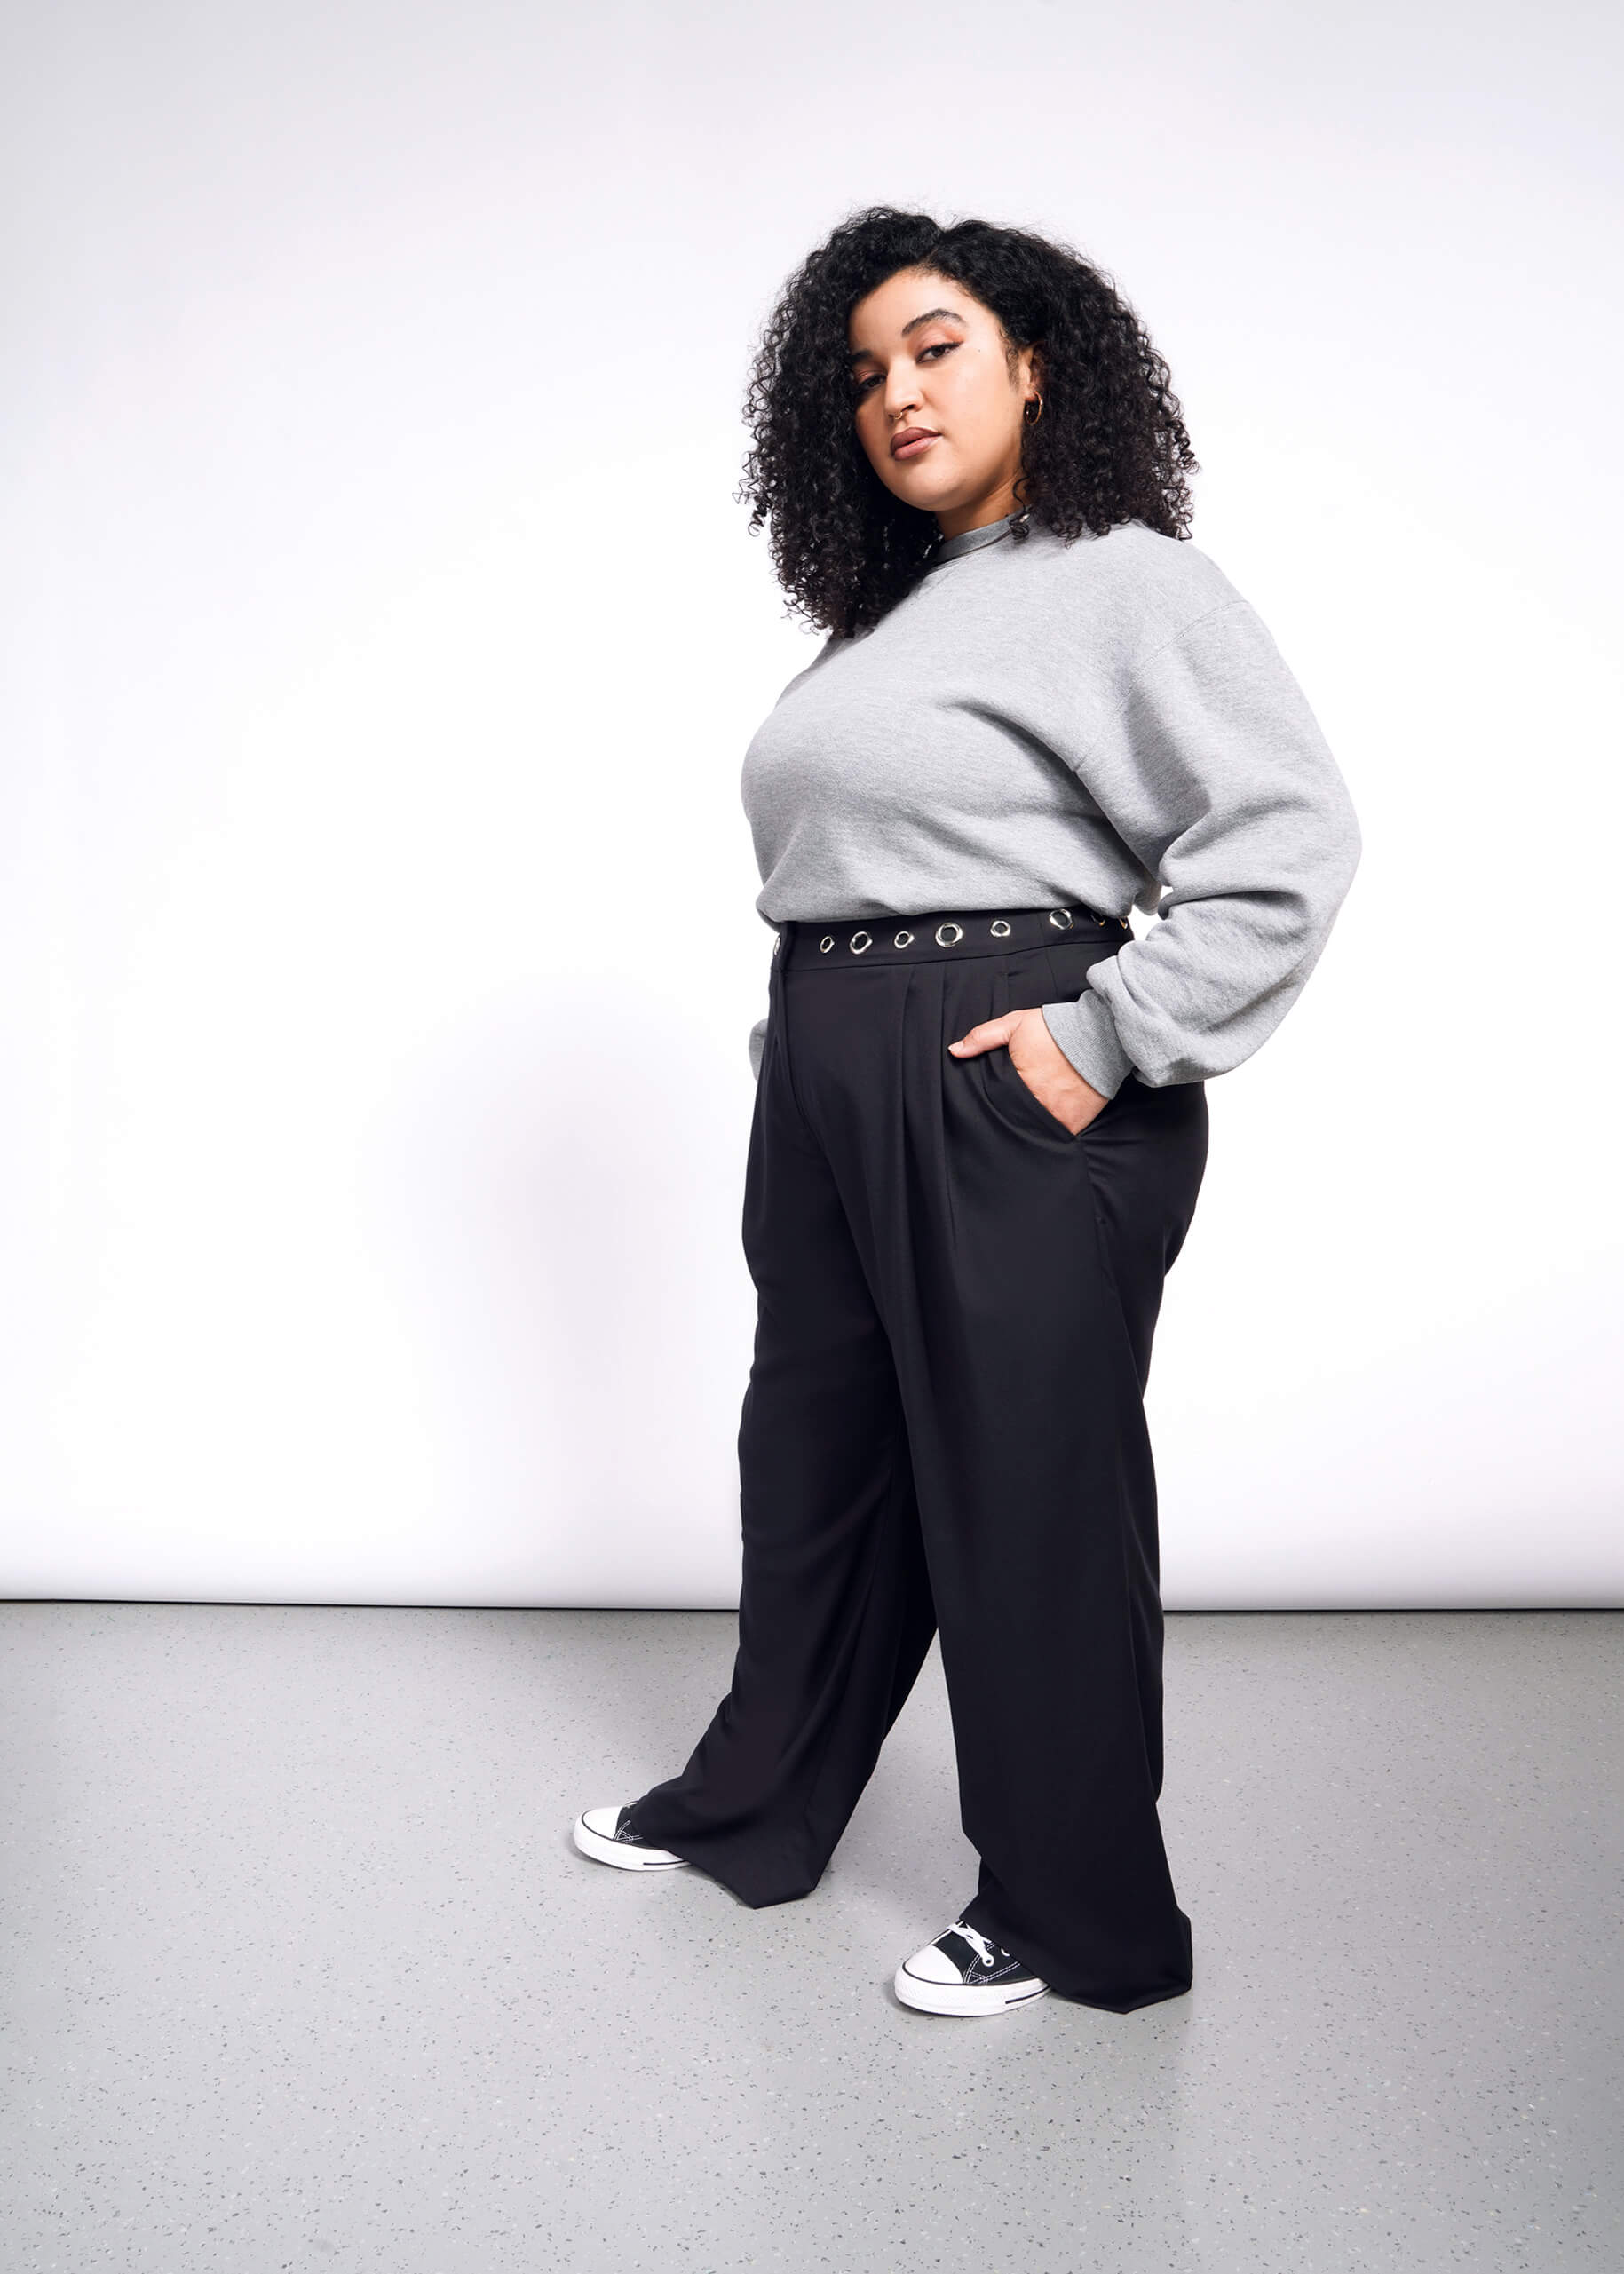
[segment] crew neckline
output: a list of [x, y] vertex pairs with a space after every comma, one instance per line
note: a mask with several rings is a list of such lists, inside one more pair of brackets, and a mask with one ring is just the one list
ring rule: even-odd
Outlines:
[[966, 530], [954, 536], [936, 540], [927, 554], [925, 564], [928, 570], [970, 551], [995, 542], [1008, 534], [1014, 516], [1007, 515], [997, 520]]

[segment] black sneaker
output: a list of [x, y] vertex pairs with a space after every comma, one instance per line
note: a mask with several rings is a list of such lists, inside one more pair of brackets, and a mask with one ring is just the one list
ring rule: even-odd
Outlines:
[[899, 2001], [920, 2010], [944, 2015], [970, 2016], [996, 2014], [1045, 1993], [1049, 1985], [1027, 1969], [1022, 1961], [962, 1919], [901, 1963], [894, 1977], [894, 1991]]
[[664, 1869], [686, 1865], [688, 1859], [646, 1842], [629, 1828], [628, 1821], [633, 1804], [590, 1808], [578, 1816], [573, 1828], [574, 1843], [580, 1851], [594, 1859], [623, 1868], [638, 1870]]

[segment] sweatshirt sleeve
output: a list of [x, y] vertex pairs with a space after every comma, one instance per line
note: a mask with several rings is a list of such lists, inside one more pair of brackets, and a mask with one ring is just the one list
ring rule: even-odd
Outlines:
[[1129, 670], [1123, 699], [1106, 729], [1071, 763], [1105, 820], [1162, 889], [1157, 917], [1145, 934], [1089, 969], [1081, 997], [1042, 1006], [1052, 1038], [1089, 1085], [1112, 1097], [1131, 1071], [1153, 1088], [1202, 1079], [1232, 1069], [1256, 1050], [1293, 1006], [1321, 953], [1360, 859], [1361, 837], [1350, 795], [1305, 698], [1258, 615], [1239, 597], [1200, 615]]

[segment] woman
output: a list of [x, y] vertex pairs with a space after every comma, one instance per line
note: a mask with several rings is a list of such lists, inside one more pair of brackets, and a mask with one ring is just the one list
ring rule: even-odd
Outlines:
[[757, 1082], [742, 1224], [759, 1317], [739, 1438], [744, 1567], [733, 1684], [680, 1776], [576, 1821], [583, 1852], [634, 1869], [699, 1866], [756, 1908], [805, 1896], [817, 1883], [939, 1630], [966, 1834], [981, 1857], [978, 1889], [956, 1921], [898, 1967], [896, 1995], [932, 2013], [997, 2013], [1049, 1991], [1121, 2013], [1187, 1990], [1192, 1953], [1161, 1838], [1162, 1636], [1155, 1483], [1143, 1400], [1163, 1280], [1189, 1229], [1208, 1153], [1206, 1079], [1242, 1063], [1279, 1023], [1308, 979], [1356, 869], [1361, 842], [1348, 793], [1303, 697], [1256, 614], [1186, 536], [1193, 456], [1166, 366], [1111, 282], [1069, 249], [1029, 233], [876, 208], [846, 220], [793, 276], [764, 334], [749, 392], [751, 528], [770, 517], [775, 569], [799, 611], [829, 635], [750, 741], [741, 784], [774, 938], [767, 1016], [750, 1035]]

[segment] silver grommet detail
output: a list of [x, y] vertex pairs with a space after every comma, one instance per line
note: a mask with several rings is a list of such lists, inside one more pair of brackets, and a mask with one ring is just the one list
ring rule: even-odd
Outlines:
[[904, 947], [912, 942], [914, 936], [912, 932], [905, 930], [898, 932], [894, 937], [893, 945], [899, 948]]
[[1065, 930], [1072, 927], [1073, 921], [1071, 910], [1064, 908], [1050, 911], [1049, 921], [1055, 928]]
[[828, 952], [835, 944], [833, 935], [825, 935], [820, 942], [820, 952]]
[[860, 954], [865, 951], [872, 943], [871, 936], [864, 930], [852, 934], [847, 945], [852, 952]]
[[1006, 920], [999, 919], [993, 922], [990, 927], [990, 931], [994, 937], [1003, 938], [1010, 935], [1011, 928]]
[[[937, 943], [943, 946], [955, 944], [963, 937], [963, 928], [955, 923], [948, 922], [938, 927], [934, 936]], [[943, 936], [947, 933], [952, 933], [952, 939], [947, 939]]]

